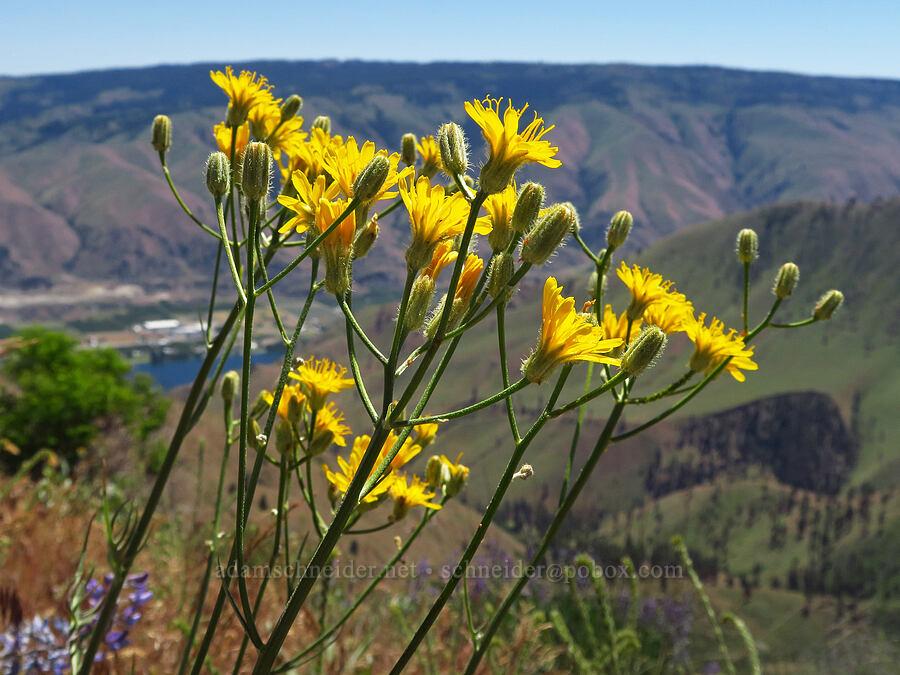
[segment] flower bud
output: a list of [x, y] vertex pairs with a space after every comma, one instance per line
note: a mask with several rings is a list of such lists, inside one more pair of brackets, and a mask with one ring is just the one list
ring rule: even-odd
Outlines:
[[632, 213], [622, 210], [614, 214], [610, 222], [607, 232], [607, 242], [609, 247], [616, 248], [622, 246], [625, 242], [630, 231], [633, 221]]
[[736, 243], [736, 250], [739, 261], [745, 264], [749, 264], [755, 261], [758, 256], [758, 237], [755, 231], [746, 227], [738, 233]]
[[330, 133], [331, 129], [331, 120], [329, 116], [320, 115], [316, 117], [312, 124], [312, 128], [317, 128], [321, 129], [327, 133]]
[[286, 99], [282, 105], [280, 111], [282, 123], [288, 121], [296, 116], [303, 104], [303, 100], [299, 95], [293, 94]]
[[402, 136], [401, 143], [401, 161], [408, 166], [414, 165], [416, 163], [417, 155], [417, 151], [416, 147], [417, 139], [415, 135], [411, 133], [407, 133]]
[[258, 417], [268, 410], [270, 406], [266, 399], [265, 394], [269, 394], [269, 392], [260, 392], [253, 404], [250, 411], [250, 417], [254, 418]]
[[637, 337], [631, 343], [622, 359], [622, 369], [630, 376], [634, 377], [653, 364], [665, 347], [667, 340], [665, 332], [657, 326], [650, 325], [645, 327]]
[[294, 425], [299, 425], [303, 417], [304, 411], [304, 405], [300, 397], [295, 395], [291, 395], [287, 403], [287, 420]]
[[258, 450], [264, 448], [268, 440], [265, 434], [263, 434], [260, 425], [256, 419], [251, 419], [250, 423], [249, 440], [251, 445]]
[[451, 177], [456, 174], [464, 175], [468, 167], [468, 162], [465, 136], [461, 128], [456, 124], [451, 122], [440, 126], [438, 140], [443, 168]]
[[368, 202], [375, 198], [385, 181], [390, 171], [390, 161], [383, 155], [379, 154], [374, 156], [365, 168], [358, 175], [352, 187], [353, 195], [356, 198], [362, 203]]
[[324, 284], [326, 291], [338, 297], [343, 297], [351, 287], [351, 265], [349, 256], [336, 255], [332, 255], [325, 258], [326, 266]]
[[448, 497], [452, 498], [459, 494], [467, 482], [469, 474], [469, 467], [462, 465], [455, 465], [449, 468], [450, 478], [444, 484], [444, 494]]
[[510, 222], [512, 229], [520, 233], [525, 233], [532, 230], [539, 217], [539, 213], [543, 205], [545, 193], [543, 186], [530, 181], [521, 187]]
[[396, 522], [405, 518], [408, 513], [411, 505], [404, 495], [394, 499], [393, 511], [390, 517], [391, 522]]
[[819, 299], [814, 308], [813, 315], [816, 321], [828, 320], [841, 305], [844, 299], [843, 292], [836, 290], [830, 290]]
[[773, 289], [773, 294], [780, 299], [785, 299], [791, 295], [797, 283], [799, 276], [799, 267], [791, 261], [783, 264], [779, 270], [776, 277]]
[[365, 227], [356, 234], [353, 244], [353, 256], [357, 259], [365, 257], [375, 243], [380, 231], [377, 222], [377, 215], [373, 215]]
[[502, 302], [506, 302], [511, 294], [512, 290], [507, 285], [514, 273], [514, 264], [512, 255], [503, 251], [492, 259], [490, 266], [487, 287], [488, 291], [492, 298], [496, 298], [502, 294], [504, 296]]
[[209, 157], [207, 161], [206, 172], [206, 182], [209, 192], [215, 197], [221, 197], [227, 194], [230, 188], [230, 164], [228, 159], [223, 152], [214, 152]]
[[577, 213], [571, 202], [553, 205], [538, 222], [525, 238], [521, 250], [521, 258], [526, 262], [536, 265], [542, 265], [547, 262], [571, 231], [577, 221]]
[[429, 275], [418, 275], [411, 290], [406, 313], [404, 319], [404, 324], [407, 331], [414, 332], [423, 326], [425, 321], [426, 316], [435, 292], [435, 284], [433, 279]]
[[308, 447], [308, 453], [312, 456], [319, 456], [333, 444], [335, 437], [334, 431], [329, 430], [316, 431]]
[[272, 154], [268, 144], [261, 142], [251, 142], [245, 149], [243, 159], [242, 182], [244, 194], [250, 202], [257, 202], [264, 199], [269, 192], [272, 164]]
[[276, 451], [281, 455], [289, 458], [293, 455], [294, 439], [291, 425], [286, 419], [279, 419], [275, 431], [275, 443]]
[[427, 485], [432, 489], [436, 489], [442, 484], [443, 480], [442, 476], [445, 465], [439, 455], [434, 455], [427, 461], [425, 475]]
[[505, 250], [514, 237], [515, 233], [511, 228], [508, 221], [504, 220], [499, 222], [493, 222], [491, 230], [488, 235], [488, 243], [492, 250], [496, 252]]
[[152, 137], [151, 142], [153, 147], [159, 152], [164, 153], [171, 147], [171, 121], [169, 117], [165, 115], [157, 115], [154, 119], [152, 125]]
[[235, 370], [228, 371], [223, 377], [221, 388], [221, 395], [223, 400], [227, 403], [233, 400], [240, 385], [240, 376]]
[[[446, 186], [445, 191], [445, 196], [450, 196], [455, 193], [459, 191], [459, 187], [455, 181], [452, 181]], [[462, 178], [467, 187], [474, 191], [475, 183], [471, 176], [465, 174]], [[460, 238], [458, 234], [457, 239]]]

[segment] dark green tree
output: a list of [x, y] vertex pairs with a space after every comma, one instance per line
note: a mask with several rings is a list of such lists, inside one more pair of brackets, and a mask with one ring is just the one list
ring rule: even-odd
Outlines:
[[130, 365], [112, 349], [80, 349], [77, 340], [65, 334], [36, 326], [22, 330], [19, 334], [20, 342], [7, 352], [0, 364], [0, 439], [6, 439], [19, 448], [20, 454], [1, 453], [0, 467], [11, 470], [43, 448], [50, 449], [71, 466], [78, 461], [81, 448], [88, 448], [101, 429], [117, 424], [125, 426], [140, 444], [163, 423], [169, 402], [161, 396], [149, 376], [129, 377]]

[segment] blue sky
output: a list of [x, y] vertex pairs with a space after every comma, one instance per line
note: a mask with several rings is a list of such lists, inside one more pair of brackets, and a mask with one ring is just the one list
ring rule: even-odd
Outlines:
[[854, 2], [786, 0], [749, 2], [684, 0], [600, 3], [577, 0], [509, 3], [467, 0], [308, 2], [251, 2], [167, 0], [143, 3], [104, 0], [5, 2], [0, 74], [17, 75], [129, 66], [210, 61], [239, 64], [254, 59], [361, 58], [375, 60], [414, 61], [454, 60], [471, 61], [497, 60], [578, 63], [706, 64], [818, 74], [900, 78], [900, 1], [860, 0]]

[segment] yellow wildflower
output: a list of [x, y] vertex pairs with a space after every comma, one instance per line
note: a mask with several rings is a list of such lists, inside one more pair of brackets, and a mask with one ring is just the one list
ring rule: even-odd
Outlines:
[[[297, 399], [301, 405], [305, 403], [305, 397], [298, 385], [285, 385], [282, 391], [282, 395], [280, 399], [277, 414], [284, 419], [288, 421], [288, 410], [291, 399]], [[266, 403], [270, 406], [274, 403], [274, 397], [272, 393], [265, 390], [261, 392], [261, 396]]]
[[506, 188], [499, 192], [491, 195], [486, 199], [484, 206], [488, 215], [479, 218], [479, 222], [491, 227], [488, 239], [491, 247], [494, 251], [505, 250], [514, 235], [514, 231], [511, 227], [512, 216], [517, 200], [517, 191], [515, 183], [511, 183]]
[[344, 414], [338, 410], [333, 402], [329, 402], [315, 413], [315, 426], [308, 445], [309, 452], [313, 455], [319, 455], [333, 443], [342, 447], [346, 446], [345, 436], [351, 432], [350, 428], [344, 424]]
[[[603, 335], [607, 338], [619, 338], [624, 342], [626, 338], [628, 322], [627, 316], [624, 312], [618, 316], [612, 309], [611, 305], [607, 304], [604, 308], [602, 319], [600, 326], [603, 331]], [[642, 321], [638, 319], [632, 323], [632, 335], [635, 335], [639, 332]]]
[[234, 154], [232, 156], [232, 128], [223, 123], [220, 123], [214, 126], [213, 131], [214, 136], [218, 149], [231, 159], [233, 157], [236, 163], [249, 141], [249, 124], [245, 123], [237, 128], [237, 132], [235, 138]]
[[522, 365], [523, 374], [532, 382], [541, 383], [558, 365], [575, 360], [582, 360], [619, 365], [619, 360], [604, 355], [623, 343], [619, 338], [605, 339], [601, 329], [575, 311], [574, 307], [575, 303], [574, 298], [562, 298], [562, 290], [555, 278], [549, 277], [545, 283], [543, 294], [542, 313], [542, 324], [538, 347], [526, 360]]
[[560, 167], [561, 162], [554, 157], [559, 149], [543, 138], [554, 126], [544, 128], [542, 119], [535, 112], [533, 121], [519, 133], [519, 122], [528, 106], [527, 102], [521, 109], [514, 108], [510, 99], [501, 121], [500, 108], [504, 98], [486, 98], [481, 101], [465, 102], [465, 110], [480, 127], [489, 147], [489, 158], [482, 168], [479, 181], [481, 188], [489, 193], [497, 193], [506, 188], [516, 170], [525, 162], [535, 162], [550, 168]]
[[[339, 146], [343, 144], [343, 138], [338, 135], [332, 136], [326, 131], [318, 127], [312, 127], [308, 136], [305, 140], [286, 151], [290, 158], [287, 165], [280, 164], [283, 176], [285, 180], [298, 171], [305, 173], [310, 182], [314, 182], [319, 175], [326, 175], [324, 159], [328, 149]], [[328, 176], [328, 183], [332, 178]]]
[[[335, 496], [345, 494], [353, 478], [357, 472], [362, 458], [371, 439], [366, 435], [356, 437], [348, 460], [338, 457], [337, 462], [340, 473], [332, 472], [327, 465], [322, 465], [327, 479]], [[396, 477], [392, 475], [388, 475], [373, 488], [362, 500], [364, 504], [373, 505], [385, 497], [390, 491]]]
[[676, 300], [671, 302], [660, 302], [651, 304], [644, 312], [644, 319], [648, 324], [657, 326], [667, 334], [686, 330], [687, 325], [693, 318], [693, 307], [690, 301], [680, 301]]
[[257, 76], [256, 72], [242, 71], [236, 78], [231, 67], [227, 66], [224, 73], [220, 71], [210, 71], [211, 79], [229, 96], [230, 102], [226, 123], [230, 126], [240, 126], [246, 121], [252, 108], [260, 103], [264, 103], [271, 98], [271, 86], [263, 76]]
[[[409, 268], [415, 270], [421, 269], [431, 258], [435, 248], [439, 242], [464, 232], [470, 206], [459, 192], [447, 197], [443, 187], [439, 185], [432, 186], [429, 178], [425, 176], [418, 177], [414, 184], [404, 176], [399, 181], [400, 195], [409, 214], [412, 233], [412, 241], [406, 253], [406, 260]], [[489, 226], [476, 222], [474, 232], [481, 234], [489, 233]]]
[[301, 389], [307, 397], [312, 410], [322, 410], [328, 395], [353, 386], [355, 380], [344, 378], [347, 369], [323, 358], [319, 360], [311, 359], [305, 362], [289, 375], [292, 379], [299, 380]]
[[440, 149], [433, 135], [422, 137], [416, 147], [423, 161], [423, 165], [420, 170], [420, 174], [431, 178], [439, 172], [442, 167]]
[[443, 453], [440, 457], [441, 461], [447, 469], [449, 478], [444, 485], [444, 493], [449, 497], [455, 497], [461, 490], [467, 481], [470, 471], [468, 467], [459, 463], [463, 453], [461, 452], [458, 456], [456, 462], [451, 462]]
[[629, 268], [623, 261], [617, 271], [618, 276], [631, 292], [632, 300], [626, 312], [627, 318], [633, 321], [643, 317], [645, 310], [655, 303], [686, 303], [685, 296], [674, 291], [673, 282], [664, 280], [661, 275], [652, 273], [646, 268], [641, 268], [636, 264]]
[[390, 490], [391, 497], [394, 501], [394, 508], [391, 518], [395, 522], [406, 516], [410, 508], [420, 505], [426, 508], [437, 510], [442, 508], [440, 504], [432, 503], [435, 493], [428, 491], [428, 487], [418, 476], [414, 477], [412, 483], [408, 483], [405, 476], [399, 476], [393, 483]]
[[292, 175], [292, 184], [296, 191], [297, 197], [279, 195], [277, 201], [281, 204], [297, 214], [280, 228], [278, 232], [283, 233], [293, 229], [300, 233], [304, 232], [316, 223], [316, 215], [320, 200], [332, 201], [339, 194], [339, 188], [336, 183], [327, 184], [326, 176], [319, 175], [311, 185], [306, 174], [298, 171]]
[[753, 347], [746, 347], [741, 337], [732, 329], [725, 333], [723, 322], [713, 317], [708, 328], [705, 324], [706, 313], [702, 313], [695, 319], [691, 317], [684, 330], [695, 346], [689, 366], [695, 372], [702, 372], [708, 374], [724, 360], [730, 358], [726, 369], [737, 381], [744, 382], [745, 377], [741, 370], [758, 370], [758, 365], [752, 361]]
[[469, 254], [464, 264], [463, 269], [460, 275], [455, 293], [455, 299], [460, 299], [467, 301], [472, 297], [475, 288], [484, 266], [484, 261], [475, 254]]
[[400, 158], [399, 153], [389, 154], [383, 150], [376, 153], [375, 144], [369, 140], [359, 149], [355, 138], [350, 136], [345, 143], [338, 145], [330, 145], [326, 147], [323, 159], [323, 167], [339, 185], [344, 195], [349, 198], [353, 198], [353, 186], [360, 172], [366, 167], [376, 154], [383, 154], [389, 160], [390, 170], [385, 181], [370, 202], [397, 197], [397, 192], [390, 191], [397, 183], [400, 176], [409, 174], [413, 171], [410, 167], [398, 173], [397, 168]]
[[426, 276], [435, 281], [443, 269], [456, 261], [458, 254], [453, 248], [453, 242], [448, 240], [442, 242], [435, 247], [430, 264], [422, 271], [422, 276]]
[[425, 424], [417, 425], [415, 428], [415, 434], [414, 443], [422, 448], [426, 447], [435, 441], [434, 439], [438, 430], [438, 423], [427, 423]]

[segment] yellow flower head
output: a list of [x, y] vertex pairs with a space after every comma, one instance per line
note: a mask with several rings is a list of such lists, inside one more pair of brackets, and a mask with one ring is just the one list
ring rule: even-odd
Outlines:
[[435, 281], [443, 269], [456, 261], [458, 254], [453, 248], [453, 242], [448, 240], [442, 242], [435, 247], [430, 264], [422, 271], [422, 276], [427, 276]]
[[[318, 248], [326, 264], [325, 287], [328, 292], [342, 297], [350, 288], [351, 266], [350, 262], [357, 221], [355, 211], [349, 214], [320, 244]], [[333, 224], [349, 205], [349, 201], [342, 199], [331, 201], [321, 197], [316, 213], [316, 227], [319, 234], [323, 234]]]
[[503, 98], [495, 99], [487, 97], [482, 101], [465, 102], [465, 110], [480, 127], [489, 147], [489, 158], [482, 168], [479, 181], [481, 188], [490, 193], [500, 192], [508, 185], [517, 169], [526, 162], [535, 162], [550, 168], [560, 167], [561, 162], [554, 158], [559, 149], [543, 138], [554, 126], [544, 128], [542, 119], [535, 112], [533, 121], [520, 132], [518, 123], [528, 107], [527, 103], [520, 109], [516, 109], [509, 100], [501, 121], [500, 110]]
[[345, 378], [346, 369], [326, 359], [317, 360], [313, 359], [305, 362], [294, 371], [289, 373], [289, 377], [300, 381], [300, 387], [307, 397], [311, 409], [319, 411], [323, 408], [326, 399], [329, 394], [338, 392], [354, 385], [354, 380]]
[[619, 365], [619, 360], [604, 355], [623, 343], [620, 338], [604, 339], [602, 330], [576, 311], [574, 298], [562, 298], [562, 290], [555, 278], [549, 277], [545, 283], [543, 294], [542, 315], [542, 324], [538, 347], [525, 361], [522, 366], [523, 374], [532, 382], [540, 383], [558, 366], [564, 363], [577, 360], [582, 360]]
[[686, 330], [689, 323], [693, 318], [693, 307], [691, 302], [686, 300], [682, 301], [678, 299], [679, 294], [675, 294], [675, 299], [671, 302], [660, 302], [651, 304], [644, 312], [644, 319], [648, 324], [655, 325], [668, 334]]
[[456, 462], [451, 462], [443, 453], [440, 457], [441, 462], [446, 466], [449, 475], [449, 479], [444, 486], [444, 492], [449, 497], [455, 497], [461, 490], [467, 481], [470, 471], [468, 467], [460, 463], [463, 452], [458, 455]]
[[438, 429], [438, 423], [427, 423], [425, 424], [417, 425], [415, 428], [415, 437], [413, 442], [422, 448], [424, 448], [433, 443]]
[[375, 144], [370, 141], [365, 142], [360, 149], [355, 138], [350, 136], [345, 143], [338, 145], [330, 145], [326, 147], [323, 162], [324, 168], [339, 185], [342, 192], [348, 198], [353, 198], [353, 186], [360, 172], [366, 167], [376, 154], [382, 154], [388, 158], [390, 165], [390, 169], [387, 178], [370, 202], [393, 198], [397, 196], [397, 192], [391, 190], [397, 183], [400, 176], [413, 172], [412, 168], [407, 168], [398, 173], [397, 166], [400, 160], [399, 153], [389, 154], [383, 150], [376, 153]]
[[490, 228], [489, 243], [494, 251], [504, 250], [510, 242], [514, 234], [510, 224], [517, 200], [517, 189], [514, 182], [501, 191], [488, 197], [484, 205], [488, 215], [479, 218], [479, 222]]
[[741, 370], [758, 370], [758, 365], [752, 361], [753, 347], [746, 347], [740, 336], [732, 329], [725, 333], [723, 322], [713, 317], [708, 328], [705, 324], [706, 313], [702, 313], [696, 319], [690, 317], [684, 330], [695, 346], [689, 366], [695, 372], [703, 372], [708, 374], [724, 360], [731, 357], [725, 369], [738, 381], [745, 382], [745, 377]]
[[440, 504], [432, 503], [435, 493], [429, 492], [427, 484], [423, 483], [418, 476], [414, 477], [412, 483], [408, 483], [405, 476], [398, 476], [391, 487], [390, 493], [394, 503], [394, 510], [391, 518], [394, 522], [406, 516], [410, 508], [421, 505], [427, 508], [437, 510], [441, 508]]
[[442, 168], [440, 150], [434, 136], [427, 136], [421, 138], [420, 142], [415, 145], [423, 161], [423, 165], [420, 170], [420, 174], [430, 178], [437, 174]]
[[[605, 305], [601, 323], [600, 325], [604, 336], [609, 339], [614, 338], [619, 338], [624, 342], [626, 338], [628, 322], [627, 316], [624, 312], [617, 317], [610, 304]], [[641, 319], [638, 319], [632, 323], [631, 335], [634, 336], [640, 333]]]
[[[296, 399], [301, 406], [305, 405], [305, 397], [298, 385], [285, 385], [282, 391], [282, 395], [280, 399], [277, 414], [285, 420], [289, 420], [288, 411], [291, 399]], [[272, 393], [268, 391], [261, 391], [261, 397], [270, 407], [274, 401], [274, 397]]]
[[227, 123], [230, 126], [240, 126], [247, 120], [250, 112], [257, 104], [264, 103], [271, 98], [271, 86], [263, 76], [258, 77], [255, 72], [241, 71], [240, 75], [235, 78], [232, 69], [229, 65], [224, 72], [218, 71], [210, 71], [211, 78], [215, 84], [222, 88], [230, 100]]
[[283, 99], [275, 99], [270, 90], [266, 91], [264, 96], [260, 95], [260, 100], [252, 107], [248, 113], [248, 121], [250, 125], [251, 132], [255, 139], [260, 140], [264, 140], [280, 121], [280, 104]]
[[472, 298], [473, 293], [484, 267], [484, 262], [480, 257], [475, 254], [469, 254], [466, 260], [458, 282], [454, 298], [466, 301]]
[[[338, 456], [337, 461], [340, 472], [332, 472], [327, 465], [322, 465], [327, 479], [335, 496], [345, 494], [359, 467], [362, 458], [371, 440], [367, 434], [355, 439], [348, 461]], [[363, 503], [370, 505], [375, 505], [387, 495], [396, 479], [396, 476], [389, 474], [372, 489], [363, 499]]]
[[[432, 186], [429, 178], [425, 176], [418, 177], [414, 184], [404, 175], [399, 182], [400, 195], [409, 214], [412, 233], [412, 241], [406, 253], [407, 264], [410, 269], [417, 270], [422, 268], [431, 258], [437, 243], [463, 233], [470, 206], [459, 192], [447, 197], [443, 187], [439, 185]], [[479, 234], [486, 234], [490, 227], [476, 222], [474, 231]]]
[[278, 202], [296, 214], [279, 229], [280, 234], [294, 229], [300, 234], [316, 224], [316, 216], [320, 200], [332, 201], [339, 194], [339, 188], [336, 183], [327, 184], [326, 177], [320, 174], [311, 185], [306, 174], [298, 171], [292, 175], [292, 184], [296, 191], [297, 197], [281, 195], [277, 198]]
[[[332, 136], [326, 131], [318, 127], [313, 127], [304, 141], [286, 150], [290, 158], [286, 166], [280, 164], [284, 180], [286, 180], [296, 172], [301, 172], [305, 174], [310, 182], [314, 182], [319, 175], [326, 175], [324, 161], [328, 148], [337, 147], [343, 145], [343, 138], [338, 135]], [[331, 176], [327, 176], [328, 183], [332, 182]]]
[[245, 123], [237, 128], [237, 132], [235, 137], [234, 152], [232, 156], [232, 128], [223, 123], [220, 123], [214, 126], [213, 131], [217, 146], [221, 152], [236, 162], [240, 161], [241, 154], [249, 141], [249, 124]]
[[681, 294], [675, 292], [671, 281], [665, 281], [661, 275], [652, 273], [646, 268], [641, 268], [636, 264], [629, 268], [623, 261], [617, 271], [618, 276], [631, 292], [632, 300], [626, 312], [628, 319], [633, 321], [643, 317], [645, 310], [655, 303], [666, 302], [664, 303], [686, 302], [685, 297]]
[[318, 455], [333, 443], [342, 447], [346, 446], [345, 436], [351, 432], [350, 428], [344, 424], [344, 414], [338, 410], [333, 402], [329, 402], [316, 412], [315, 426], [309, 445], [311, 454]]

